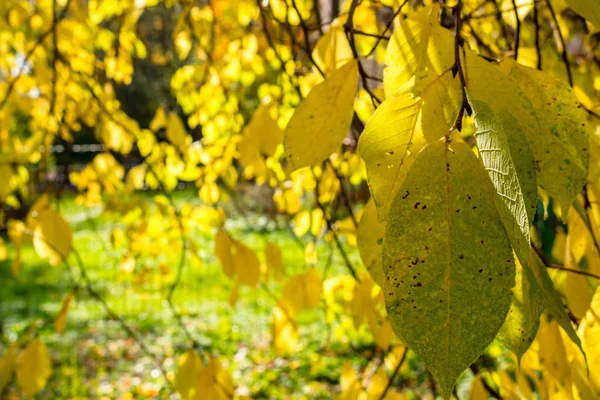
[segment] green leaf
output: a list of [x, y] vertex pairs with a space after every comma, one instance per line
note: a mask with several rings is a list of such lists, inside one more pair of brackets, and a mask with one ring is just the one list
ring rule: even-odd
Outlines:
[[395, 198], [387, 221], [383, 252], [383, 265], [386, 276], [385, 297], [386, 307], [396, 332], [406, 345], [421, 357], [438, 381], [443, 395], [448, 397], [457, 378], [485, 349], [496, 336], [505, 319], [511, 303], [511, 290], [515, 282], [515, 264], [509, 241], [495, 206], [489, 179], [480, 162], [465, 143], [454, 143], [447, 149], [445, 143], [441, 141], [426, 146], [418, 156], [401, 188], [401, 193]]
[[[550, 76], [544, 72], [523, 66], [508, 58], [500, 63], [500, 69], [507, 74], [529, 99], [537, 115], [541, 127], [539, 134], [528, 138], [535, 160], [537, 172], [536, 176], [537, 184], [558, 201], [565, 217], [573, 200], [585, 185], [588, 173], [590, 157], [590, 141], [586, 127], [587, 117], [585, 112], [577, 100], [571, 88], [565, 83]], [[525, 133], [536, 133], [530, 131]]]
[[414, 155], [428, 143], [434, 142], [447, 133], [457, 112], [460, 102], [460, 89], [455, 79], [448, 72], [430, 84], [419, 98], [410, 92], [399, 93], [385, 100], [377, 109], [369, 121], [359, 140], [358, 150], [366, 165], [369, 186], [381, 220], [385, 219], [393, 199], [398, 193], [401, 184], [414, 160]]
[[497, 340], [515, 354], [519, 360], [529, 347], [535, 338], [539, 326], [542, 309], [542, 292], [531, 269], [522, 267], [517, 260], [516, 267], [516, 282], [513, 291], [511, 306], [505, 321], [498, 335]]
[[528, 266], [524, 266], [525, 269], [530, 268], [533, 273], [540, 288], [542, 295], [543, 304], [546, 311], [556, 320], [574, 344], [578, 346], [581, 351], [585, 356], [581, 341], [572, 325], [564, 306], [560, 295], [556, 290], [543, 262], [538, 255], [534, 253], [535, 262], [528, 263]]
[[349, 130], [354, 112], [354, 103], [358, 82], [358, 65], [356, 61], [351, 61], [335, 71], [323, 82], [313, 88], [303, 102], [299, 105], [291, 119], [284, 135], [284, 144], [286, 157], [290, 172], [299, 168], [318, 164], [325, 160], [333, 153], [339, 149]]
[[363, 263], [373, 279], [379, 286], [384, 287], [384, 277], [382, 265], [382, 256], [383, 240], [385, 229], [385, 224], [379, 220], [374, 202], [372, 199], [367, 202], [358, 225], [357, 232], [357, 245]]
[[531, 136], [539, 134], [539, 124], [533, 114], [532, 106], [518, 88], [495, 66], [469, 51], [466, 56], [468, 80], [467, 85], [467, 96], [474, 114], [473, 118], [477, 131], [475, 135], [480, 155], [496, 191], [495, 200], [503, 222], [516, 253], [522, 264], [529, 261], [530, 237], [529, 227], [533, 219], [537, 203], [537, 188], [535, 178], [535, 165], [532, 153], [527, 140], [527, 133], [531, 131]]
[[[535, 180], [532, 175], [520, 174], [519, 164], [524, 164], [522, 156], [528, 148], [519, 135], [519, 124], [514, 117], [501, 110], [496, 112], [486, 104], [469, 97], [469, 102], [474, 113], [473, 117], [477, 130], [475, 135], [481, 158], [495, 188], [495, 201], [512, 244], [520, 260], [524, 263], [528, 261], [530, 237], [529, 227], [531, 219], [526, 211], [535, 205]], [[510, 146], [511, 140], [518, 141], [523, 147]]]
[[567, 0], [567, 4], [578, 14], [589, 21], [597, 27], [600, 27], [600, 0]]
[[409, 15], [409, 17], [399, 23], [388, 45], [385, 62], [387, 67], [384, 71], [384, 87], [388, 97], [405, 87], [406, 82], [415, 77], [416, 82], [428, 83], [450, 69], [454, 64], [454, 39], [452, 33], [440, 25], [440, 7], [439, 3], [435, 3]]

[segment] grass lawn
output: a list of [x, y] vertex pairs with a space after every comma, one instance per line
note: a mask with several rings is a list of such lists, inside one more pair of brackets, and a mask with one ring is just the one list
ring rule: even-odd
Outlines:
[[[61, 200], [60, 210], [70, 223], [74, 237], [74, 245], [82, 257], [94, 286], [110, 307], [137, 332], [156, 358], [146, 357], [136, 342], [127, 335], [117, 321], [110, 319], [100, 303], [81, 287], [68, 314], [67, 326], [62, 334], [56, 333], [51, 323], [71, 286], [71, 276], [65, 266], [53, 267], [38, 257], [30, 246], [24, 248], [20, 277], [16, 280], [10, 271], [14, 248], [9, 247], [9, 260], [0, 263], [0, 348], [4, 351], [8, 342], [25, 337], [34, 323], [53, 356], [53, 376], [38, 398], [163, 398], [168, 396], [160, 392], [163, 381], [154, 359], [161, 360], [169, 375], [174, 373], [178, 357], [188, 348], [189, 342], [167, 306], [165, 298], [174, 273], [165, 274], [154, 268], [145, 273], [124, 274], [119, 265], [120, 253], [111, 247], [110, 234], [114, 224], [99, 208], [87, 209], [74, 203], [72, 196]], [[214, 254], [212, 236], [194, 236], [203, 264], [187, 263], [173, 300], [193, 338], [209, 352], [219, 356], [232, 375], [240, 393], [259, 398], [331, 398], [339, 380], [340, 366], [345, 359], [364, 364], [371, 349], [369, 336], [360, 331], [349, 340], [336, 333], [343, 322], [326, 323], [324, 308], [303, 312], [300, 316], [300, 337], [305, 350], [288, 357], [274, 357], [271, 343], [271, 310], [275, 303], [264, 288], [241, 288], [239, 301], [234, 309], [227, 302], [233, 283], [224, 275]], [[228, 220], [227, 229], [262, 256], [262, 249], [267, 240], [277, 243], [282, 249], [288, 276], [305, 269], [304, 254], [286, 230], [274, 228], [265, 234], [248, 228], [264, 225], [265, 219], [252, 215]], [[344, 271], [338, 252], [330, 253], [330, 246], [322, 241], [318, 245], [320, 272], [324, 272], [326, 261], [331, 255], [331, 266], [327, 268], [328, 277]], [[180, 203], [191, 197], [189, 192], [177, 192], [175, 201]], [[356, 249], [347, 248], [355, 265], [360, 265]], [[269, 291], [277, 296], [280, 289], [278, 284], [268, 284]], [[70, 264], [76, 263], [71, 255]]]

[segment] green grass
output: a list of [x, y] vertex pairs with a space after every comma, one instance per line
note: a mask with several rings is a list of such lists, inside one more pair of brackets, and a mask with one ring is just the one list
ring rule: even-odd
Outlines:
[[[232, 374], [240, 393], [248, 393], [260, 398], [330, 398], [339, 378], [339, 367], [345, 358], [352, 358], [347, 344], [338, 342], [324, 350], [322, 343], [330, 343], [330, 336], [335, 328], [324, 322], [324, 311], [320, 309], [302, 312], [299, 317], [301, 341], [306, 350], [285, 358], [273, 354], [270, 344], [271, 310], [275, 303], [261, 288], [242, 287], [238, 304], [233, 309], [227, 302], [233, 284], [223, 273], [214, 254], [212, 236], [197, 234], [193, 239], [200, 250], [203, 266], [185, 263], [181, 283], [174, 296], [173, 301], [187, 328], [206, 351], [219, 356]], [[71, 288], [72, 277], [65, 266], [52, 267], [29, 246], [23, 252], [20, 279], [12, 277], [11, 264], [14, 248], [9, 247], [9, 260], [0, 263], [0, 310], [3, 347], [10, 341], [22, 340], [33, 326], [51, 351], [53, 362], [53, 377], [38, 398], [101, 398], [116, 398], [128, 392], [137, 398], [166, 397], [158, 393], [164, 383], [153, 359], [144, 355], [135, 341], [128, 337], [118, 322], [110, 319], [100, 303], [81, 287], [68, 314], [67, 326], [63, 334], [55, 333], [51, 323], [61, 306], [64, 297]], [[71, 196], [60, 201], [60, 211], [67, 219], [74, 233], [74, 246], [81, 255], [94, 287], [117, 314], [138, 333], [154, 355], [170, 373], [174, 373], [177, 357], [189, 347], [189, 342], [164, 301], [174, 274], [164, 275], [154, 268], [144, 283], [136, 282], [137, 272], [129, 276], [119, 269], [120, 253], [112, 249], [109, 239], [114, 222], [98, 208], [88, 209], [75, 204]], [[286, 230], [274, 228], [264, 234], [252, 228], [265, 225], [264, 217], [250, 215], [228, 221], [228, 231], [261, 254], [264, 244], [268, 240], [277, 243], [282, 249], [288, 275], [305, 270], [304, 254]], [[334, 251], [328, 276], [343, 271], [341, 257]], [[321, 260], [328, 260], [330, 246], [321, 241], [318, 249]], [[190, 199], [190, 193], [178, 192], [174, 200], [179, 204]], [[364, 334], [356, 338], [354, 346], [369, 343]], [[351, 250], [350, 255], [355, 265], [359, 265], [357, 252]], [[176, 267], [176, 255], [170, 255], [172, 273]], [[269, 284], [272, 293], [279, 293], [279, 285]], [[71, 255], [68, 260], [74, 271], [75, 259]], [[364, 364], [366, 359], [356, 357], [355, 362]], [[319, 267], [322, 273], [326, 261], [321, 261]], [[334, 358], [331, 348], [338, 353]]]

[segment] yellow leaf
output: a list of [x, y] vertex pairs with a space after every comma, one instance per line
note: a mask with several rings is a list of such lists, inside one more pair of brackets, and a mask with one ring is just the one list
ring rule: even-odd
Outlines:
[[268, 242], [265, 246], [264, 250], [266, 262], [267, 270], [266, 272], [268, 276], [277, 281], [279, 281], [284, 278], [285, 274], [281, 250], [279, 246], [274, 243]]
[[249, 286], [254, 287], [258, 284], [260, 277], [260, 262], [255, 252], [251, 249], [240, 242], [235, 241], [233, 260], [235, 272], [239, 278], [240, 282], [244, 283]]
[[282, 353], [288, 353], [293, 351], [296, 349], [298, 342], [298, 330], [296, 320], [291, 307], [285, 304], [281, 304], [273, 308], [273, 326], [272, 326], [274, 346], [276, 351]]
[[166, 136], [170, 143], [182, 149], [185, 145], [187, 133], [185, 128], [180, 118], [176, 113], [173, 112], [169, 114], [167, 127], [166, 128]]
[[149, 128], [154, 132], [158, 131], [159, 129], [164, 128], [167, 124], [167, 118], [165, 110], [163, 106], [161, 106], [163, 105], [159, 106], [151, 122], [150, 123]]
[[3, 240], [0, 236], [0, 261], [3, 261], [7, 259], [8, 255], [7, 249], [5, 244], [4, 239]]
[[130, 190], [139, 190], [143, 189], [144, 185], [144, 181], [146, 173], [147, 168], [146, 164], [140, 164], [130, 169], [127, 176], [127, 185]]
[[215, 254], [219, 260], [222, 266], [224, 274], [231, 278], [232, 278], [234, 273], [234, 266], [233, 262], [232, 249], [233, 243], [229, 235], [222, 230], [218, 230], [215, 236]]
[[454, 62], [454, 55], [453, 51], [454, 39], [451, 32], [440, 25], [439, 21], [440, 7], [438, 3], [424, 8], [412, 14], [400, 23], [398, 28], [394, 32], [388, 46], [385, 62], [387, 67], [384, 71], [384, 85], [387, 97], [394, 94], [416, 75], [416, 80], [425, 85], [451, 68]]
[[8, 221], [7, 226], [8, 235], [12, 243], [15, 245], [16, 251], [15, 257], [12, 264], [12, 271], [14, 278], [19, 276], [21, 253], [22, 253], [22, 248], [25, 237], [26, 227], [22, 221], [12, 219]]
[[473, 381], [470, 392], [469, 396], [469, 400], [485, 400], [489, 399], [487, 391], [484, 386], [482, 382], [482, 378], [480, 374], [477, 374]]
[[238, 277], [240, 282], [252, 287], [256, 286], [260, 278], [260, 261], [254, 251], [246, 246], [241, 242], [231, 238], [224, 230], [218, 230], [215, 236], [215, 254], [220, 261], [224, 272], [230, 278]]
[[282, 300], [286, 302], [291, 306], [293, 311], [297, 312], [304, 308], [314, 308], [319, 307], [322, 289], [322, 284], [320, 275], [316, 268], [309, 268], [309, 270], [304, 273], [296, 274], [287, 280], [282, 289]]
[[[596, 396], [600, 396], [600, 286], [596, 290], [590, 307], [582, 321], [578, 329], [578, 333], [581, 340], [583, 349], [586, 355], [589, 368], [589, 381], [590, 385], [596, 393]], [[578, 362], [583, 366], [584, 374], [585, 372], [585, 367], [582, 360]]]
[[238, 301], [239, 297], [239, 291], [240, 281], [239, 279], [235, 281], [234, 286], [233, 286], [229, 297], [228, 298], [228, 304], [233, 308], [234, 308]]
[[279, 144], [281, 144], [283, 139], [283, 134], [276, 121], [271, 115], [269, 107], [265, 104], [261, 104], [250, 122], [244, 130], [243, 137], [239, 147], [241, 155], [240, 162], [246, 167], [252, 164], [261, 154], [265, 157], [269, 157], [274, 154]]
[[0, 359], [0, 394], [6, 386], [12, 379], [12, 377], [16, 368], [17, 362], [16, 344], [12, 343], [7, 350]]
[[558, 395], [558, 393], [570, 393], [567, 398], [571, 398], [571, 381], [570, 365], [567, 359], [565, 348], [561, 336], [558, 324], [554, 321], [548, 322], [542, 317], [538, 333], [539, 349], [538, 356], [540, 365], [546, 385], [556, 396], [555, 398], [565, 398]]
[[354, 103], [358, 82], [358, 67], [356, 61], [351, 61], [332, 73], [325, 81], [314, 87], [305, 99], [297, 108], [289, 123], [284, 136], [284, 146], [290, 172], [299, 168], [318, 164], [326, 159], [340, 148], [344, 139], [348, 133], [354, 112]]
[[64, 331], [66, 323], [67, 318], [67, 314], [74, 295], [72, 291], [69, 291], [65, 298], [64, 298], [62, 306], [57, 316], [54, 321], [54, 325], [56, 332], [61, 333]]
[[317, 40], [313, 52], [313, 56], [316, 63], [326, 75], [339, 68], [354, 58], [352, 51], [342, 25], [336, 19], [330, 26], [329, 30]]
[[174, 387], [181, 396], [183, 400], [195, 399], [200, 393], [197, 392], [197, 386], [198, 378], [203, 368], [202, 362], [197, 354], [194, 350], [189, 350], [179, 358], [177, 371], [175, 375]]
[[150, 155], [157, 144], [155, 135], [150, 131], [146, 130], [142, 130], [137, 138], [137, 143], [140, 153], [144, 158]]
[[23, 351], [18, 358], [16, 370], [17, 382], [23, 393], [27, 397], [32, 396], [44, 388], [48, 379], [51, 374], [51, 361], [50, 356], [45, 346], [40, 339], [34, 339]]
[[49, 258], [51, 266], [57, 266], [67, 257], [71, 249], [72, 243], [72, 234], [69, 225], [60, 214], [53, 210], [47, 209], [39, 214], [36, 219], [36, 227], [33, 234], [33, 244], [36, 251], [41, 258]]
[[25, 223], [27, 227], [30, 231], [34, 231], [37, 224], [37, 218], [41, 212], [49, 208], [49, 200], [48, 195], [45, 193], [40, 196], [32, 206], [27, 215]]

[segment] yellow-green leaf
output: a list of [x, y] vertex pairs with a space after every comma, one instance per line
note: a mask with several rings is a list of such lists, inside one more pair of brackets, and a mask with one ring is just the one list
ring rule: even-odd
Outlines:
[[446, 134], [458, 110], [460, 89], [455, 79], [448, 73], [432, 82], [422, 93], [420, 98], [409, 92], [399, 93], [385, 100], [377, 109], [369, 121], [359, 140], [358, 147], [361, 156], [366, 163], [368, 182], [380, 219], [385, 219], [392, 201], [398, 193], [399, 188], [414, 159], [414, 155], [427, 143], [438, 140], [442, 136]]
[[515, 115], [500, 107], [496, 108], [485, 102], [480, 100], [468, 91], [469, 102], [473, 111], [473, 117], [477, 130], [475, 135], [481, 159], [495, 188], [495, 200], [505, 228], [517, 255], [522, 263], [529, 262], [530, 236], [529, 227], [532, 221], [537, 199], [537, 190], [535, 179], [533, 158], [526, 140], [522, 133], [522, 126]]
[[578, 14], [589, 21], [597, 27], [600, 27], [600, 0], [566, 0], [568, 5]]
[[284, 136], [284, 144], [286, 156], [290, 172], [299, 168], [318, 164], [325, 160], [341, 147], [343, 140], [348, 134], [354, 112], [354, 103], [358, 81], [358, 67], [356, 61], [351, 61], [335, 71], [323, 82], [313, 88], [296, 110], [289, 123]]
[[500, 67], [522, 91], [531, 102], [540, 123], [540, 131], [526, 130], [525, 133], [540, 133], [536, 136], [527, 136], [535, 160], [537, 184], [558, 201], [565, 217], [573, 200], [585, 185], [588, 173], [590, 157], [590, 139], [586, 128], [587, 116], [568, 84], [552, 77], [544, 72], [523, 66], [508, 58], [501, 62]]
[[385, 224], [379, 220], [374, 202], [371, 198], [367, 203], [363, 211], [357, 230], [357, 242], [359, 253], [364, 264], [373, 279], [379, 286], [383, 287], [384, 279], [382, 264], [382, 256], [383, 240], [385, 229]]
[[25, 396], [30, 397], [37, 393], [45, 387], [47, 381], [51, 374], [51, 361], [50, 356], [45, 346], [40, 339], [34, 339], [23, 351], [18, 358], [16, 370], [17, 382], [22, 391]]
[[485, 349], [494, 338], [504, 321], [511, 303], [511, 290], [515, 282], [515, 264], [510, 244], [495, 206], [489, 179], [480, 162], [465, 143], [452, 143], [448, 149], [444, 140], [424, 147], [418, 156], [392, 205], [386, 227], [383, 251], [383, 264], [386, 280], [384, 295], [387, 309], [396, 333], [405, 344], [421, 357], [438, 381], [443, 395], [449, 396], [457, 378]]
[[[512, 291], [512, 300], [509, 312], [498, 335], [497, 340], [515, 354], [519, 360], [534, 340], [539, 326], [540, 317], [542, 310], [542, 294], [534, 275], [530, 268], [524, 269], [517, 259], [516, 266], [516, 281], [515, 286]], [[536, 262], [532, 258], [530, 262]]]

